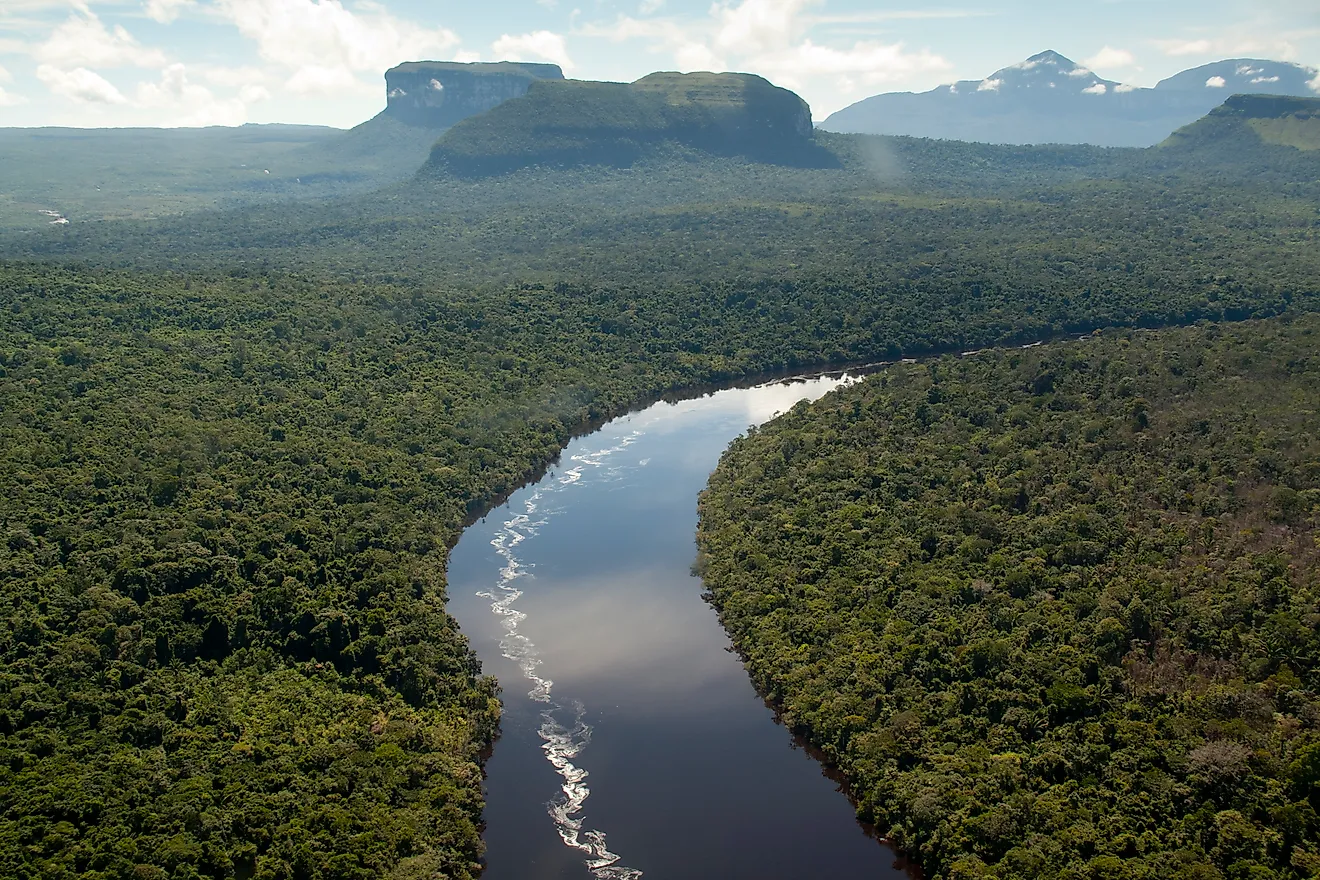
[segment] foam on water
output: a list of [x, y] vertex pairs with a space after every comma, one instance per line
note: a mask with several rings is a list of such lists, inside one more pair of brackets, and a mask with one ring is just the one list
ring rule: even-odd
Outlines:
[[[523, 504], [523, 512], [508, 519], [490, 543], [504, 562], [494, 588], [477, 594], [491, 601], [491, 611], [500, 618], [503, 631], [500, 643], [501, 655], [517, 663], [524, 677], [533, 685], [527, 695], [534, 701], [546, 704], [538, 731], [545, 757], [562, 779], [560, 791], [546, 806], [563, 844], [586, 855], [585, 864], [597, 880], [637, 880], [643, 872], [621, 865], [621, 857], [608, 849], [604, 831], [584, 827], [583, 807], [591, 791], [586, 782], [589, 772], [573, 763], [591, 741], [592, 728], [585, 720], [585, 706], [576, 700], [566, 707], [552, 700], [553, 681], [539, 672], [542, 663], [534, 643], [519, 630], [527, 615], [514, 606], [524, 593], [519, 583], [531, 576], [530, 568], [517, 557], [517, 546], [535, 535], [554, 510], [540, 510], [545, 494], [570, 490], [592, 472], [609, 481], [621, 477], [622, 466], [606, 466], [610, 456], [627, 448], [641, 436], [641, 431], [633, 431], [611, 447], [571, 456], [571, 466], [558, 477], [532, 493]], [[573, 715], [571, 723], [561, 721], [559, 716]]]

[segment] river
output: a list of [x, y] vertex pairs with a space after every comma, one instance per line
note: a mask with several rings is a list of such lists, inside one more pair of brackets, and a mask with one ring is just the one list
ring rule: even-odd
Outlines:
[[858, 825], [847, 797], [777, 721], [756, 692], [693, 574], [697, 496], [730, 440], [803, 399], [815, 399], [848, 379], [821, 377], [724, 391], [674, 404], [661, 403], [613, 421], [569, 445], [557, 466], [465, 532], [449, 557], [449, 605], [489, 673], [503, 686], [503, 731], [486, 766], [487, 880], [632, 880], [638, 878], [797, 880], [809, 878], [896, 880], [909, 876], [895, 864], [895, 854]]

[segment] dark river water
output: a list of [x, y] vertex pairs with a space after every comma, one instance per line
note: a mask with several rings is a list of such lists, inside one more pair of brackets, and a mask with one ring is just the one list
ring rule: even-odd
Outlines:
[[501, 681], [505, 711], [501, 736], [487, 765], [487, 880], [652, 878], [782, 880], [809, 878], [905, 878], [890, 850], [859, 827], [848, 799], [780, 724], [756, 693], [690, 569], [695, 558], [696, 498], [730, 440], [804, 398], [817, 398], [842, 382], [836, 377], [723, 391], [677, 404], [662, 403], [617, 420], [568, 446], [556, 468], [466, 531], [449, 558], [450, 606], [488, 671]]

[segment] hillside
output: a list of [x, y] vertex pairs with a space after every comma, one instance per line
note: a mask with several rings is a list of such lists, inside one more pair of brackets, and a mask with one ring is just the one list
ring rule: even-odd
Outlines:
[[684, 146], [719, 155], [736, 155], [767, 162], [808, 165], [831, 161], [831, 156], [813, 145], [810, 109], [796, 94], [749, 74], [655, 73], [630, 84], [580, 81], [539, 81], [524, 96], [457, 125], [438, 142], [428, 163], [428, 171], [469, 177], [503, 173], [535, 165], [566, 167], [591, 165], [625, 168], [668, 144]]
[[1320, 98], [1303, 98], [1262, 95], [1234, 95], [1205, 117], [1173, 133], [1162, 146], [1176, 150], [1225, 150], [1231, 147], [1248, 150], [1264, 147], [1285, 147], [1307, 152], [1320, 150]]
[[785, 721], [825, 753], [848, 777], [860, 811], [936, 880], [1055, 877], [1296, 880], [1320, 868], [1320, 636], [1320, 571], [1316, 566], [1320, 518], [1320, 379], [1314, 354], [1320, 319], [1101, 336], [1027, 351], [985, 352], [888, 370], [778, 418], [729, 448], [701, 500], [700, 565], [709, 594], [757, 686], [779, 705]]
[[1105, 146], [1147, 147], [1159, 143], [1178, 128], [1196, 120], [1236, 91], [1314, 97], [1320, 90], [1320, 71], [1294, 64], [1253, 59], [1234, 59], [1194, 68], [1159, 82], [1154, 88], [1138, 88], [1104, 79], [1056, 52], [1048, 51], [1000, 70], [981, 80], [964, 81], [920, 93], [888, 93], [867, 98], [831, 115], [820, 126], [831, 131], [914, 136], [996, 143], [1084, 143]]
[[[1270, 173], [1206, 175], [1201, 153], [1007, 146], [809, 132], [798, 98], [752, 78], [667, 75], [630, 85], [547, 82], [449, 130], [474, 164], [430, 168], [385, 190], [322, 201], [275, 201], [154, 219], [72, 223], [0, 238], [0, 472], [0, 598], [13, 610], [0, 621], [0, 877], [164, 877], [461, 878], [478, 870], [482, 755], [494, 736], [494, 693], [445, 610], [445, 553], [461, 526], [557, 456], [571, 433], [647, 400], [766, 372], [1034, 341], [1105, 328], [1225, 321], [1320, 309], [1315, 181], [1282, 164]], [[756, 152], [757, 141], [806, 150], [809, 159]], [[482, 167], [481, 133], [491, 134], [495, 165]], [[1316, 154], [1271, 147], [1261, 161]], [[542, 143], [565, 149], [546, 164]]]

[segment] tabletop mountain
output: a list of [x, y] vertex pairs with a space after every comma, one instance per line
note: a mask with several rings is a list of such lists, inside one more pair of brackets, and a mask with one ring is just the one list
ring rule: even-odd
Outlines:
[[793, 165], [810, 165], [832, 160], [832, 155], [815, 146], [809, 106], [797, 95], [750, 73], [652, 73], [633, 83], [541, 80], [532, 84], [526, 95], [456, 125], [435, 145], [428, 167], [464, 176], [483, 176], [535, 165], [566, 166], [593, 165], [625, 167], [666, 145], [678, 145], [722, 155], [738, 155], [757, 160]]
[[487, 111], [506, 101], [523, 96], [534, 81], [563, 79], [562, 69], [553, 64], [503, 62], [479, 63], [420, 61], [401, 64], [385, 72], [386, 108], [320, 149], [319, 161], [355, 165], [365, 162], [383, 170], [384, 180], [400, 179], [414, 173], [425, 161], [433, 144], [445, 130], [464, 119]]
[[1223, 151], [1231, 145], [1234, 159], [1240, 159], [1246, 152], [1263, 147], [1285, 147], [1320, 156], [1320, 98], [1309, 99], [1282, 95], [1233, 95], [1203, 118], [1174, 132], [1162, 145], [1171, 149], [1210, 149]]
[[1308, 96], [1320, 93], [1320, 71], [1294, 64], [1253, 59], [1232, 59], [1184, 71], [1147, 89], [1107, 80], [1058, 53], [1049, 50], [998, 71], [983, 79], [962, 81], [921, 93], [888, 93], [867, 98], [829, 116], [821, 126], [831, 131], [900, 135], [998, 143], [1086, 143], [1104, 146], [1151, 146], [1164, 140], [1171, 132], [1198, 119], [1235, 92]]

